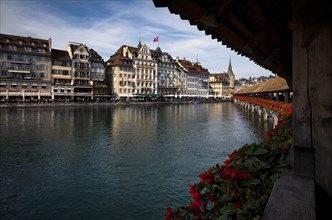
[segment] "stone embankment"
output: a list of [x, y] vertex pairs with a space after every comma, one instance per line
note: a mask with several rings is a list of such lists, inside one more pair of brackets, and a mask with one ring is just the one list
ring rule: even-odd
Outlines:
[[218, 99], [214, 100], [216, 99], [201, 100], [197, 99], [199, 100], [189, 100], [155, 101], [123, 101], [101, 102], [55, 102], [33, 103], [2, 103], [0, 104], [0, 108], [29, 108], [52, 107], [80, 107], [84, 106], [84, 107], [107, 106], [116, 106], [121, 105], [119, 106], [141, 105], [151, 105], [178, 104], [195, 104], [210, 103], [231, 102], [234, 100], [230, 99], [224, 100]]

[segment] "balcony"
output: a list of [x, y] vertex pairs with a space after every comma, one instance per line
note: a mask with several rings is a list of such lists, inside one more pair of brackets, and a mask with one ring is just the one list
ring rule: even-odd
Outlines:
[[75, 74], [75, 78], [78, 79], [86, 80], [90, 80], [90, 76], [89, 75], [81, 74]]
[[13, 63], [24, 64], [30, 64], [31, 62], [31, 60], [16, 59], [8, 59], [9, 63]]
[[73, 78], [69, 75], [52, 75], [52, 78], [55, 79], [70, 79]]

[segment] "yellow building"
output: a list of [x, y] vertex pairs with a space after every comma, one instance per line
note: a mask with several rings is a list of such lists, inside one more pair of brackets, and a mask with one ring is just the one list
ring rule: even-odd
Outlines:
[[215, 97], [223, 97], [225, 98], [231, 96], [234, 89], [234, 84], [235, 76], [232, 69], [231, 59], [230, 58], [227, 72], [221, 73], [210, 74], [209, 78], [210, 92], [210, 96]]
[[228, 73], [217, 73], [215, 74], [210, 74], [209, 79], [210, 91], [210, 95], [213, 97], [220, 97], [218, 98], [224, 97], [228, 97], [229, 95], [230, 78], [229, 77], [227, 74]]

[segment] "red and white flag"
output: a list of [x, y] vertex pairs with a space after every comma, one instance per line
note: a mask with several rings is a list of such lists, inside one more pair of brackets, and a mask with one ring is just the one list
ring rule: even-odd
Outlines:
[[153, 41], [154, 42], [158, 42], [159, 40], [159, 36], [158, 36], [154, 38]]

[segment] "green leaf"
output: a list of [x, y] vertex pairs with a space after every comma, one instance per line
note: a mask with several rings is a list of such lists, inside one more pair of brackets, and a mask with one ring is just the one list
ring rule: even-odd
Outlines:
[[242, 183], [242, 185], [247, 186], [256, 185], [261, 184], [261, 181], [258, 179], [252, 179], [247, 181], [246, 181]]
[[227, 216], [231, 215], [235, 213], [235, 206], [224, 206], [224, 207], [220, 209], [220, 211], [222, 214], [223, 215], [227, 215]]
[[248, 159], [245, 161], [244, 161], [242, 165], [248, 170], [253, 172], [256, 171], [255, 164], [254, 160], [251, 158], [249, 159]]
[[262, 167], [266, 167], [268, 164], [269, 163], [265, 161], [265, 162], [262, 161], [256, 157], [253, 157], [252, 160], [253, 160], [257, 163]]
[[219, 216], [216, 220], [228, 220], [229, 219], [228, 215], [223, 215]]
[[221, 196], [221, 200], [219, 201], [226, 202], [231, 201], [232, 200], [236, 198], [237, 197], [233, 194], [227, 193]]
[[267, 150], [263, 148], [259, 148], [259, 149], [255, 151], [250, 155], [263, 155], [268, 153], [268, 151]]

